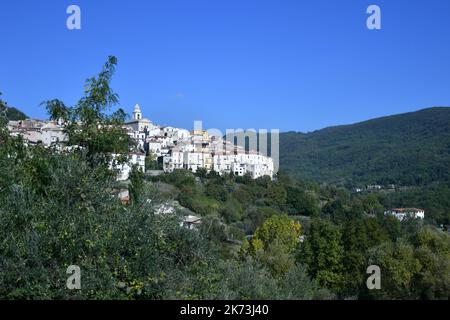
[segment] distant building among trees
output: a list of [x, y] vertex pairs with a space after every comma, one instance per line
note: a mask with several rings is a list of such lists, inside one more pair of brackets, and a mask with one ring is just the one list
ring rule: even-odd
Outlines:
[[401, 221], [408, 218], [417, 219], [424, 219], [425, 217], [425, 212], [423, 209], [413, 208], [395, 208], [389, 210], [385, 212], [385, 215], [390, 215], [394, 216]]

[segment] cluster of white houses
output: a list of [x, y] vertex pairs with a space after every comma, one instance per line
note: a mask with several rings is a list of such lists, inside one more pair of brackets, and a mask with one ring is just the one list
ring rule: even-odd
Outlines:
[[8, 121], [8, 129], [11, 135], [17, 136], [21, 135], [26, 143], [32, 145], [42, 143], [47, 146], [49, 146], [55, 143], [62, 142], [66, 140], [66, 136], [63, 131], [63, 128], [61, 124], [54, 121], [43, 121], [39, 120], [27, 119], [28, 120], [12, 121]]
[[[213, 170], [221, 175], [233, 173], [238, 176], [248, 174], [254, 179], [264, 176], [274, 177], [274, 162], [271, 158], [252, 150], [247, 150], [243, 147], [235, 145], [221, 138], [210, 136], [207, 131], [201, 130], [189, 131], [185, 129], [157, 125], [142, 117], [141, 106], [135, 105], [131, 121], [125, 123], [126, 133], [137, 142], [137, 149], [128, 154], [129, 163], [114, 167], [119, 173], [118, 180], [127, 180], [132, 165], [137, 165], [145, 173], [145, 160], [147, 155], [153, 155], [154, 159], [162, 164], [163, 171], [169, 173], [177, 169], [186, 169], [195, 173], [198, 169], [203, 168], [209, 172]], [[9, 121], [9, 129], [12, 135], [22, 135], [27, 144], [32, 144], [42, 143], [47, 146], [57, 143], [66, 141], [63, 125], [54, 121], [24, 120], [22, 121]]]
[[185, 129], [155, 125], [149, 120], [142, 117], [142, 113], [139, 105], [136, 105], [133, 112], [133, 120], [126, 123], [129, 135], [136, 139], [139, 145], [147, 154], [151, 154], [162, 162], [164, 172], [172, 172], [178, 169], [185, 169], [194, 172], [201, 168], [221, 174], [232, 173], [236, 175], [241, 176], [248, 174], [253, 178], [265, 176], [273, 177], [274, 171], [274, 164], [272, 158], [261, 154], [253, 150], [246, 151], [244, 147], [232, 144], [224, 139], [209, 135], [207, 131], [201, 130], [197, 130], [189, 131]]

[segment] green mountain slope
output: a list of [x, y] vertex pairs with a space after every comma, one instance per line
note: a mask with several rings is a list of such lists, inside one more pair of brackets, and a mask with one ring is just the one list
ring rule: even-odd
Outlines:
[[13, 107], [9, 107], [6, 102], [4, 102], [1, 98], [2, 94], [0, 91], [0, 117], [6, 117], [7, 120], [25, 120], [27, 117], [24, 113], [17, 109]]
[[414, 112], [375, 119], [351, 125], [332, 127], [305, 134], [292, 132], [283, 133], [280, 138], [280, 168], [300, 178], [304, 179], [335, 183], [370, 184], [370, 183], [412, 185], [424, 185], [438, 181], [450, 182], [450, 107], [435, 107]]
[[6, 116], [8, 120], [23, 120], [27, 119], [27, 116], [22, 112], [16, 108], [14, 107], [7, 107], [6, 112]]

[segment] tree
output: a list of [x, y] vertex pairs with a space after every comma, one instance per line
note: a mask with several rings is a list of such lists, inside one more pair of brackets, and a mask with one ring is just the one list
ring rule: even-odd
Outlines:
[[270, 244], [277, 243], [281, 245], [288, 252], [293, 252], [298, 246], [299, 242], [299, 238], [301, 234], [301, 226], [298, 222], [291, 220], [288, 216], [284, 215], [273, 215], [265, 221], [262, 226], [257, 229], [254, 235], [253, 240], [257, 240], [261, 241], [266, 250]]
[[6, 111], [7, 113], [7, 104], [1, 98], [2, 93], [0, 91], [0, 144], [2, 144], [6, 143], [6, 140], [9, 135], [6, 125], [7, 125], [8, 121]]
[[299, 255], [300, 262], [307, 265], [309, 275], [317, 280], [320, 285], [335, 291], [339, 290], [343, 279], [343, 261], [342, 261], [344, 250], [341, 240], [341, 233], [340, 229], [327, 220], [316, 219], [311, 223], [310, 232], [307, 236]]
[[204, 234], [206, 238], [212, 241], [218, 242], [222, 242], [227, 240], [227, 238], [226, 225], [216, 216], [209, 215], [211, 216], [202, 217], [202, 223], [200, 227], [200, 231]]
[[348, 296], [358, 296], [359, 292], [366, 286], [366, 270], [368, 266], [367, 259], [367, 251], [372, 247], [377, 246], [386, 241], [389, 241], [389, 237], [375, 218], [370, 218], [354, 217], [345, 222], [342, 233], [342, 241], [344, 248], [343, 266], [344, 268], [344, 283], [341, 291], [341, 295]]
[[228, 193], [226, 189], [222, 184], [214, 183], [208, 183], [206, 186], [206, 195], [218, 201], [220, 201], [225, 202], [228, 198]]
[[286, 204], [287, 198], [287, 194], [286, 190], [283, 186], [274, 184], [276, 185], [270, 185], [267, 190], [266, 200], [266, 204], [270, 206], [275, 206], [281, 208]]
[[427, 227], [420, 230], [416, 235], [413, 243], [415, 246], [415, 257], [419, 260], [422, 267], [421, 272], [415, 277], [415, 286], [416, 296], [421, 299], [442, 299], [446, 300], [450, 299], [450, 236], [446, 233], [435, 229], [431, 227]]
[[363, 209], [365, 212], [374, 216], [383, 213], [384, 209], [382, 205], [381, 205], [377, 196], [372, 194], [367, 196], [363, 197], [362, 202]]
[[158, 162], [157, 158], [155, 154], [151, 152], [149, 152], [145, 159], [145, 169], [148, 170], [161, 170], [162, 168], [160, 164]]
[[207, 168], [198, 168], [196, 172], [196, 176], [197, 176], [202, 179], [205, 179], [207, 177], [208, 173], [206, 169]]
[[220, 295], [220, 299], [256, 300], [265, 299], [279, 299], [283, 297], [276, 279], [270, 274], [269, 270], [262, 265], [259, 261], [249, 256], [240, 261], [226, 261], [222, 267], [224, 278], [228, 280], [223, 285], [222, 291]]
[[287, 204], [292, 207], [294, 213], [303, 215], [312, 216], [318, 213], [319, 209], [318, 201], [313, 195], [298, 187], [294, 187], [292, 186], [287, 188]]
[[[65, 121], [64, 130], [69, 139], [68, 145], [79, 147], [81, 152], [88, 160], [91, 166], [100, 165], [109, 165], [113, 158], [112, 154], [123, 154], [128, 152], [131, 142], [122, 125], [124, 123], [126, 114], [121, 108], [110, 114], [108, 113], [111, 107], [115, 106], [118, 102], [118, 95], [114, 93], [110, 87], [110, 83], [117, 64], [117, 59], [111, 55], [98, 76], [90, 78], [86, 82], [84, 95], [74, 107], [67, 107], [62, 101], [55, 99], [44, 102], [51, 119]], [[120, 158], [119, 163], [125, 160]]]
[[369, 258], [368, 265], [378, 265], [383, 272], [382, 284], [383, 290], [373, 290], [366, 293], [372, 297], [386, 299], [415, 299], [413, 288], [413, 280], [416, 274], [420, 271], [422, 267], [419, 260], [414, 255], [414, 247], [404, 239], [398, 239], [395, 243], [387, 242], [379, 246], [370, 249], [368, 253]]
[[[199, 233], [181, 227], [178, 215], [159, 215], [153, 214], [163, 201], [155, 189], [142, 188], [140, 172], [133, 167], [131, 186], [139, 197], [151, 201], [140, 201], [138, 206], [125, 206], [113, 195], [117, 185], [116, 178], [109, 173], [108, 167], [91, 160], [99, 159], [94, 155], [108, 151], [107, 146], [99, 146], [94, 143], [108, 141], [111, 131], [96, 127], [97, 119], [103, 124], [105, 119], [98, 119], [98, 109], [111, 101], [103, 95], [110, 95], [104, 75], [92, 81], [87, 100], [80, 103], [80, 111], [87, 115], [95, 115], [92, 124], [82, 123], [72, 123], [74, 127], [91, 129], [92, 137], [84, 141], [83, 152], [73, 150], [62, 153], [50, 148], [46, 149], [41, 146], [25, 148], [21, 140], [5, 134], [0, 145], [0, 258], [0, 299], [200, 299], [216, 295], [216, 285], [221, 279], [218, 273], [213, 273], [219, 258], [212, 243], [204, 240]], [[78, 265], [82, 271], [82, 290], [67, 291], [66, 284], [67, 276], [66, 272], [68, 265]], [[82, 137], [81, 133], [74, 132], [73, 139]], [[88, 149], [93, 157], [85, 155]]]
[[242, 183], [246, 185], [250, 185], [254, 184], [254, 181], [250, 173], [247, 172], [244, 176], [236, 176], [236, 182], [238, 183]]
[[256, 198], [252, 193], [249, 187], [247, 186], [241, 186], [233, 192], [233, 197], [239, 201], [242, 205], [246, 206], [250, 204], [256, 200]]
[[296, 249], [300, 242], [301, 226], [299, 223], [292, 220], [287, 215], [274, 215], [266, 220], [262, 226], [258, 227], [250, 242], [245, 241], [241, 249], [241, 254], [246, 255], [251, 255], [259, 259], [270, 271], [272, 275], [278, 278], [282, 276], [296, 264], [292, 254]]
[[297, 264], [289, 270], [285, 275], [281, 282], [282, 291], [286, 295], [285, 299], [302, 300], [330, 300], [335, 298], [333, 294], [326, 289], [321, 288], [317, 283], [317, 281], [313, 280], [308, 276], [307, 271], [305, 266]]
[[130, 197], [132, 204], [136, 204], [140, 201], [141, 197], [144, 187], [144, 174], [140, 169], [138, 165], [133, 165], [129, 176], [130, 183], [129, 190]]
[[384, 229], [390, 237], [391, 241], [395, 241], [400, 237], [401, 233], [401, 222], [395, 217], [390, 215], [382, 218], [382, 224]]
[[163, 176], [160, 176], [157, 178], [165, 182], [175, 185], [177, 188], [182, 189], [186, 187], [190, 187], [193, 188], [195, 184], [195, 179], [194, 175], [190, 171], [182, 169], [179, 170], [175, 170], [171, 173], [167, 174]]
[[221, 210], [221, 214], [225, 221], [229, 223], [233, 222], [240, 221], [242, 217], [242, 212], [243, 210], [241, 205], [237, 200], [233, 198], [229, 198], [226, 202], [224, 206]]
[[[6, 114], [7, 108], [6, 102], [5, 102], [0, 98], [0, 125], [5, 125], [5, 124], [7, 120]], [[0, 96], [1, 98], [2, 93], [0, 91]]]
[[322, 212], [326, 217], [331, 218], [334, 223], [340, 224], [344, 222], [346, 220], [347, 216], [347, 209], [344, 203], [340, 198], [337, 199], [329, 202], [323, 207]]
[[270, 207], [252, 207], [247, 210], [246, 215], [246, 219], [245, 217], [244, 222], [246, 225], [246, 231], [251, 234], [269, 218], [272, 216], [281, 214], [276, 210]]

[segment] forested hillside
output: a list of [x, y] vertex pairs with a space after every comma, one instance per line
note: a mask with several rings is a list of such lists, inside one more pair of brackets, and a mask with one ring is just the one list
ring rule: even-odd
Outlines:
[[6, 111], [6, 116], [8, 120], [23, 120], [27, 119], [27, 116], [22, 112], [16, 108], [14, 107], [8, 107]]
[[380, 118], [351, 125], [332, 127], [305, 134], [291, 132], [282, 134], [280, 138], [280, 160], [281, 168], [300, 178], [314, 181], [336, 183], [345, 183], [349, 185], [380, 184], [412, 185], [419, 186], [427, 185], [432, 182], [450, 182], [450, 107], [436, 107], [415, 112]]

